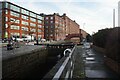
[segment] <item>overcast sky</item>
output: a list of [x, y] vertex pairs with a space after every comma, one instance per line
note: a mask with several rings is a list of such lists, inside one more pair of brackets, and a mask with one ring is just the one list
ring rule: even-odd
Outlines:
[[80, 28], [84, 29], [86, 31], [91, 34], [94, 32], [96, 32], [100, 29], [108, 28], [113, 27], [112, 18], [113, 20], [113, 9], [116, 9], [116, 26], [118, 26], [118, 1], [120, 0], [7, 0], [27, 9], [33, 11], [37, 13], [43, 13], [48, 14], [59, 13], [61, 15], [64, 13], [73, 20], [75, 20], [80, 26]]

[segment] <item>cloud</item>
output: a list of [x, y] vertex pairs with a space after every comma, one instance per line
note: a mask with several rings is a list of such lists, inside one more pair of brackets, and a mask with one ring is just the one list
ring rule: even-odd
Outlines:
[[[96, 32], [97, 30], [108, 27], [112, 27], [112, 21], [113, 9], [116, 9], [116, 26], [117, 24], [117, 9], [118, 1], [120, 0], [111, 0], [113, 1], [107, 0], [18, 0], [20, 1], [13, 0], [9, 0], [15, 3], [28, 9], [37, 13], [45, 13], [47, 14], [60, 13], [60, 15], [64, 13], [66, 13], [68, 17], [69, 17], [73, 20], [75, 20], [79, 25], [80, 23], [80, 27], [84, 29], [91, 34], [94, 30]], [[83, 26], [84, 22], [85, 24], [83, 28]]]

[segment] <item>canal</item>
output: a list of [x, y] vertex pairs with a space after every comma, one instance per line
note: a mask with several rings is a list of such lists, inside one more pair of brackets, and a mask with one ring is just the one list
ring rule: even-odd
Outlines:
[[46, 49], [48, 53], [45, 63], [41, 64], [39, 64], [41, 65], [35, 68], [37, 69], [31, 70], [32, 71], [27, 74], [25, 74], [25, 78], [23, 79], [28, 79], [32, 80], [30, 79], [34, 80], [38, 79], [36, 80], [40, 79], [39, 80], [43, 78], [57, 63], [63, 56], [63, 53], [66, 48], [71, 48], [75, 45], [51, 45], [47, 46], [47, 49]]

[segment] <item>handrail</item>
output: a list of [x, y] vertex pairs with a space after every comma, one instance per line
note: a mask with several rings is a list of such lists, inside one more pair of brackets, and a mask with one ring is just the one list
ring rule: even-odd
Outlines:
[[[55, 75], [52, 80], [58, 80], [62, 74], [62, 73], [70, 59], [71, 59], [71, 54], [72, 56], [74, 49], [75, 51], [75, 45], [74, 47], [69, 55], [65, 60]], [[68, 72], [66, 75], [67, 78], [68, 74]]]

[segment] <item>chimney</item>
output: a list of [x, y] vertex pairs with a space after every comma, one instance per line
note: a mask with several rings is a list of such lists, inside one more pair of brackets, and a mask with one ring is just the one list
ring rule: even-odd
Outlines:
[[115, 9], [113, 9], [113, 27], [115, 27]]

